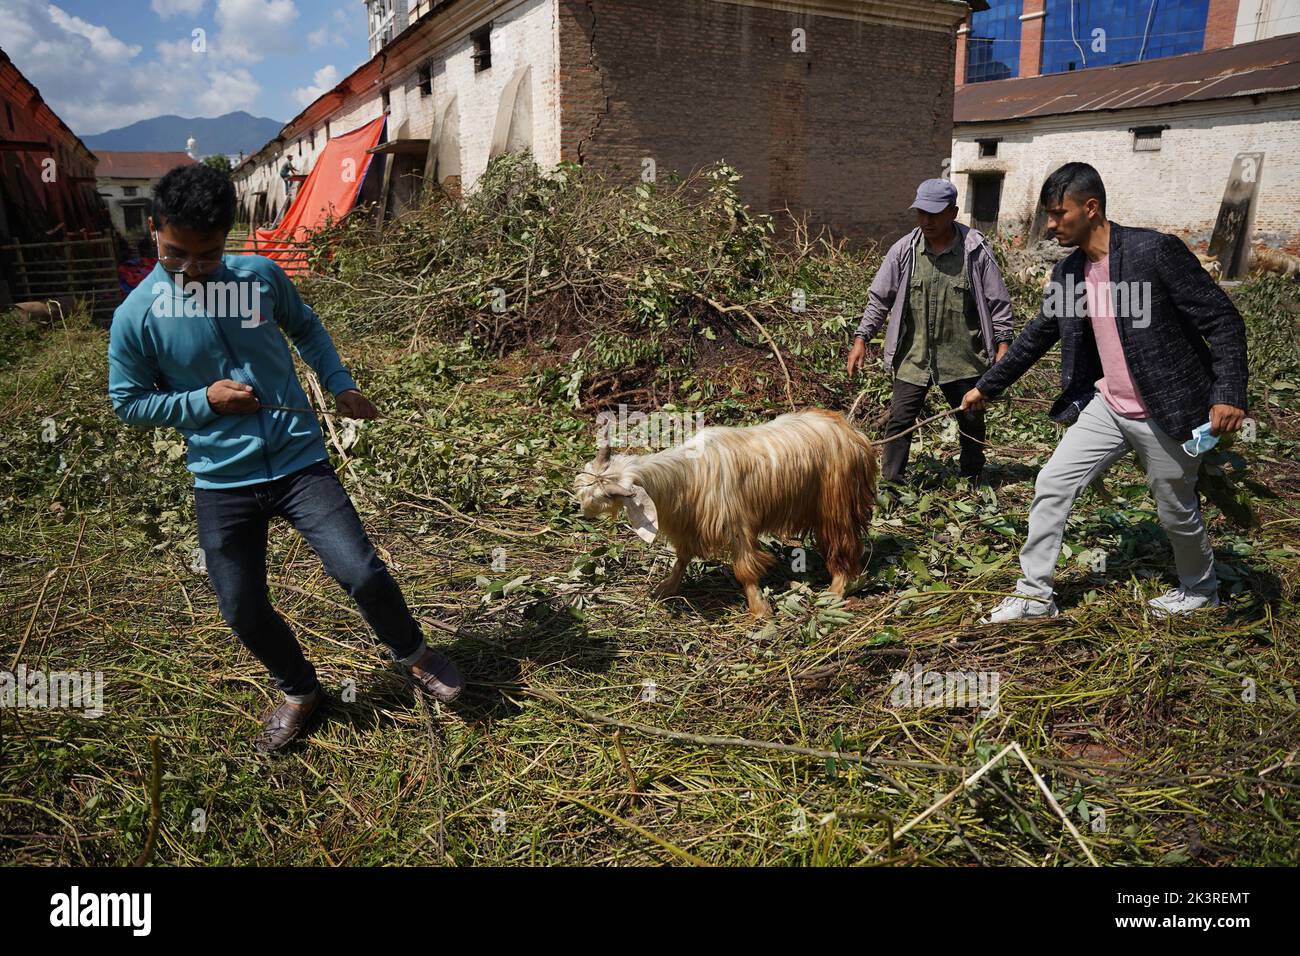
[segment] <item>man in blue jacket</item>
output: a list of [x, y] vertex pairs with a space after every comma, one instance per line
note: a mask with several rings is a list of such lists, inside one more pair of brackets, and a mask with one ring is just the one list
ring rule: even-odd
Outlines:
[[201, 163], [172, 170], [155, 188], [150, 228], [158, 246], [159, 264], [115, 312], [109, 344], [109, 394], [118, 418], [133, 426], [173, 426], [186, 437], [187, 466], [194, 475], [199, 543], [222, 615], [243, 645], [266, 666], [286, 699], [267, 716], [255, 746], [262, 752], [277, 751], [301, 735], [326, 695], [293, 633], [268, 600], [266, 559], [269, 522], [279, 515], [291, 522], [319, 555], [327, 572], [349, 593], [376, 634], [421, 689], [445, 703], [457, 697], [464, 682], [453, 662], [429, 648], [397, 585], [370, 542], [353, 505], [334, 472], [314, 413], [282, 410], [310, 408], [297, 376], [285, 335], [334, 397], [340, 415], [365, 420], [378, 415], [341, 362], [329, 334], [280, 266], [262, 256], [224, 256], [225, 241], [235, 218], [235, 193], [228, 176]]

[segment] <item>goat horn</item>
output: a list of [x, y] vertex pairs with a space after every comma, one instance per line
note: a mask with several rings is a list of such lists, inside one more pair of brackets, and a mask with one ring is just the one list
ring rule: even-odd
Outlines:
[[602, 415], [597, 419], [596, 434], [598, 446], [598, 452], [596, 460], [596, 466], [603, 466], [608, 463], [610, 456], [610, 422]]

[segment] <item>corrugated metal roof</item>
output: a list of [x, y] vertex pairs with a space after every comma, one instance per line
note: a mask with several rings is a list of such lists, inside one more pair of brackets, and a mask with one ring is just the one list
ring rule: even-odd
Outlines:
[[1114, 110], [1235, 97], [1300, 89], [1300, 34], [1293, 34], [1221, 49], [1128, 64], [1040, 76], [991, 81], [965, 85], [955, 92], [954, 119], [956, 123], [1003, 121], [1082, 112]]
[[101, 150], [98, 154], [97, 177], [104, 178], [158, 179], [177, 166], [194, 164], [195, 160], [183, 151], [138, 152], [134, 151], [109, 151]]

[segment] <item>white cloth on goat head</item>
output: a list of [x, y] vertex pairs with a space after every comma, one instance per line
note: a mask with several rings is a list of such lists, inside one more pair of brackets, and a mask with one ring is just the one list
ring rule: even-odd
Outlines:
[[658, 516], [655, 504], [643, 487], [636, 485], [630, 488], [631, 495], [622, 499], [625, 511], [636, 534], [648, 544], [652, 544], [658, 534]]

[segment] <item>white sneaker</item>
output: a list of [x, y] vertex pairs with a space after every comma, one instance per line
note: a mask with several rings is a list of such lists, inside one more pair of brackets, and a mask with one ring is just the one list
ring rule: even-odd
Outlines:
[[1218, 607], [1221, 603], [1217, 594], [1209, 595], [1198, 594], [1179, 587], [1170, 590], [1163, 595], [1148, 602], [1155, 615], [1159, 617], [1190, 613], [1198, 610]]
[[1003, 623], [1018, 620], [1037, 618], [1049, 618], [1058, 616], [1059, 610], [1053, 599], [1043, 600], [1028, 596], [1013, 596], [1005, 599], [986, 617], [980, 620], [980, 624]]

